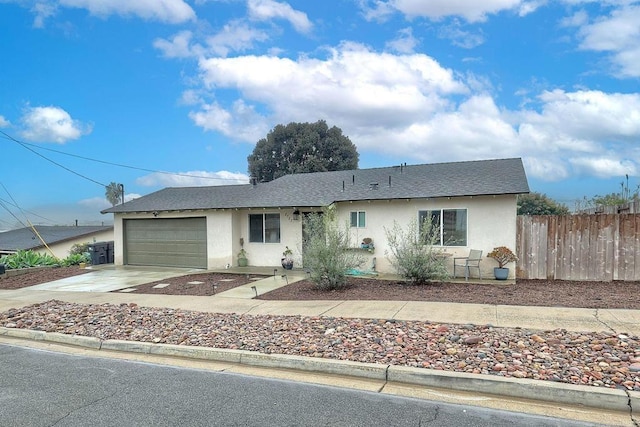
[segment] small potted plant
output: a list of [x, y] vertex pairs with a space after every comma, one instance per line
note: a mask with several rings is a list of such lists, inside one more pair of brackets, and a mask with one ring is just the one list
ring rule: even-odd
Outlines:
[[242, 248], [239, 252], [237, 256], [238, 266], [241, 267], [246, 267], [248, 264], [247, 254], [245, 250]]
[[282, 255], [281, 261], [282, 267], [290, 271], [293, 267], [293, 254], [292, 250], [287, 247], [289, 246], [286, 246], [284, 251]]
[[374, 248], [373, 240], [372, 239], [367, 237], [363, 239], [361, 245], [361, 249], [364, 249], [370, 252], [373, 252]]
[[248, 265], [247, 252], [243, 249], [244, 239], [240, 237], [240, 241], [241, 249], [237, 255], [238, 265], [240, 267], [245, 267]]
[[497, 280], [507, 280], [509, 273], [509, 269], [505, 265], [511, 262], [516, 262], [518, 259], [516, 255], [508, 248], [504, 246], [500, 246], [493, 249], [487, 256], [487, 257], [495, 259], [498, 263], [498, 267], [494, 267], [494, 275]]

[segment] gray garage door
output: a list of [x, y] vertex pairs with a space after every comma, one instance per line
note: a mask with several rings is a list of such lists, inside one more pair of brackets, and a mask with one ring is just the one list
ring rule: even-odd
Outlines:
[[124, 250], [125, 264], [132, 265], [166, 266], [179, 267], [207, 268], [207, 248], [206, 219], [200, 218], [150, 219], [124, 220]]

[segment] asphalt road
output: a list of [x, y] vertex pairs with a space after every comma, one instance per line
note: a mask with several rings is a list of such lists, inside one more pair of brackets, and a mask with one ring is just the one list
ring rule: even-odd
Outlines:
[[398, 397], [374, 393], [225, 373], [173, 367], [111, 359], [64, 354], [0, 344], [0, 426], [24, 426], [92, 426], [393, 426], [585, 426], [583, 423]]

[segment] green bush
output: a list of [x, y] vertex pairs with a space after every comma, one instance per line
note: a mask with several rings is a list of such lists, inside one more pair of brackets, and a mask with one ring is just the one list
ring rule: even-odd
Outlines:
[[72, 246], [69, 252], [70, 255], [81, 255], [88, 254], [89, 252], [89, 243], [79, 243], [72, 245]]
[[13, 254], [4, 256], [0, 258], [0, 264], [4, 264], [7, 269], [17, 269], [44, 266], [59, 266], [61, 262], [59, 259], [47, 254], [42, 254], [29, 250], [22, 250]]
[[310, 273], [310, 279], [315, 286], [323, 290], [334, 290], [344, 287], [347, 283], [347, 272], [361, 266], [364, 261], [363, 257], [352, 249], [348, 226], [341, 227], [335, 219], [335, 210], [330, 208], [323, 214], [312, 214], [305, 218], [304, 258], [303, 263]]
[[78, 265], [82, 263], [89, 263], [90, 261], [90, 257], [87, 253], [84, 253], [80, 254], [72, 254], [70, 255], [66, 258], [61, 261], [62, 266], [71, 266]]
[[449, 275], [446, 263], [446, 258], [442, 256], [442, 250], [433, 247], [440, 239], [439, 227], [431, 223], [431, 218], [427, 217], [419, 228], [417, 220], [412, 220], [405, 231], [395, 220], [392, 229], [384, 228], [389, 247], [390, 255], [387, 251], [387, 257], [400, 275], [412, 285], [421, 285], [435, 280], [440, 281], [448, 279]]

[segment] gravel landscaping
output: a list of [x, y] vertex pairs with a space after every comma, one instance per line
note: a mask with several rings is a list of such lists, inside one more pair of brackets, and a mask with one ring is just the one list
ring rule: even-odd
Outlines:
[[139, 307], [135, 304], [74, 304], [54, 300], [0, 313], [0, 326], [82, 335], [104, 339], [115, 339], [258, 351], [265, 353], [286, 354], [374, 363], [400, 365], [441, 370], [555, 381], [566, 383], [640, 391], [640, 341], [638, 337], [604, 332], [577, 333], [564, 330], [538, 331], [514, 328], [495, 328], [489, 325], [462, 325], [380, 319], [356, 319], [321, 317], [263, 315], [214, 314], [181, 310]]
[[[358, 319], [298, 316], [217, 314], [172, 309], [139, 307], [135, 304], [76, 304], [53, 300], [0, 313], [0, 326], [88, 336], [104, 339], [115, 339], [247, 350], [374, 363], [401, 365], [431, 369], [543, 380], [583, 385], [640, 391], [640, 338], [624, 332], [572, 332], [563, 329], [544, 331], [515, 328], [495, 328], [490, 325], [463, 325], [381, 319]], [[520, 281], [515, 285], [434, 284], [429, 286], [413, 287], [391, 282], [353, 279], [350, 287], [341, 291], [319, 293], [303, 281], [263, 295], [262, 299], [378, 299], [423, 300], [554, 306], [639, 309], [638, 298], [639, 285], [635, 282], [596, 283], [529, 281]], [[163, 292], [189, 294], [188, 281], [201, 281], [207, 275], [169, 280], [173, 284]], [[0, 289], [8, 289], [3, 285], [16, 286], [15, 280], [31, 285], [42, 273], [37, 272], [15, 278], [0, 280]], [[234, 286], [252, 278], [245, 275], [224, 275], [214, 280], [235, 279], [224, 283]]]

